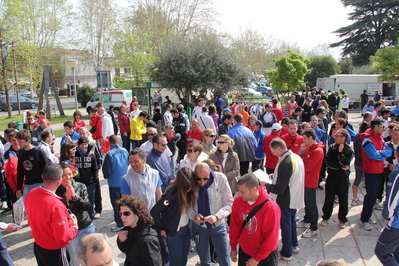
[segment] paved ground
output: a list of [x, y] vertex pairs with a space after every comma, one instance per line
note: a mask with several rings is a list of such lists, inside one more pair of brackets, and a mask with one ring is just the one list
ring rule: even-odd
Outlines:
[[[350, 265], [374, 266], [381, 265], [375, 255], [373, 250], [380, 232], [384, 225], [384, 221], [381, 216], [379, 211], [374, 210], [373, 219], [377, 220], [378, 222], [369, 233], [359, 228], [358, 223], [362, 206], [350, 207], [348, 215], [349, 225], [344, 229], [339, 229], [337, 216], [338, 206], [336, 206], [329, 225], [320, 229], [318, 236], [311, 238], [305, 238], [299, 237], [299, 243], [301, 250], [298, 254], [294, 254], [293, 261], [289, 262], [280, 261], [279, 265], [296, 265], [300, 266], [307, 265], [314, 265], [321, 260], [339, 260], [344, 261]], [[3, 239], [9, 249], [9, 252], [16, 266], [37, 265], [35, 259], [33, 252], [33, 242], [31, 235], [30, 228], [25, 224], [22, 230], [13, 233], [3, 232]], [[110, 232], [110, 228], [114, 225], [112, 215], [112, 208], [109, 200], [107, 182], [101, 176], [101, 184], [104, 208], [101, 219], [93, 220], [98, 232], [104, 233], [109, 236], [110, 240], [113, 245], [114, 259], [123, 266], [124, 254], [120, 252], [116, 244], [117, 233]], [[322, 213], [321, 210], [324, 200], [324, 191], [317, 190], [317, 199], [320, 217]], [[350, 122], [356, 127], [361, 118], [358, 114], [350, 114]], [[196, 253], [190, 253], [188, 265], [194, 265], [198, 260]], [[12, 222], [11, 215], [1, 217], [4, 222]], [[360, 198], [362, 199], [365, 192], [362, 182], [360, 190]], [[53, 129], [57, 129], [62, 128], [62, 125], [52, 125]], [[299, 217], [302, 218], [304, 214], [304, 210], [299, 210]], [[305, 229], [298, 229], [299, 236]], [[352, 182], [355, 174], [351, 174]], [[352, 200], [351, 189], [349, 199]]]

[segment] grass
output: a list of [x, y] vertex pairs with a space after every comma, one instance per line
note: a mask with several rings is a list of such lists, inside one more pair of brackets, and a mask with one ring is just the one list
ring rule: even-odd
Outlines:
[[[7, 128], [8, 124], [8, 123], [16, 121], [23, 121], [23, 114], [19, 114], [21, 115], [13, 115], [10, 119], [9, 117], [5, 117], [0, 119], [0, 129], [4, 130], [5, 129]], [[66, 121], [73, 121], [73, 116], [71, 115], [62, 116], [58, 115], [55, 117], [53, 114], [51, 119], [49, 119], [49, 120], [51, 124], [58, 124], [63, 123]]]

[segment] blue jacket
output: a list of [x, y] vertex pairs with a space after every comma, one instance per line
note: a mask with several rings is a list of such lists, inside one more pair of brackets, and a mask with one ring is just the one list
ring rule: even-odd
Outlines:
[[108, 186], [115, 188], [121, 187], [121, 181], [123, 176], [127, 173], [129, 162], [129, 154], [126, 149], [121, 147], [118, 145], [113, 145], [110, 149], [110, 151], [106, 154], [102, 168], [104, 178], [108, 180]]
[[[75, 132], [71, 135], [70, 136], [72, 141], [76, 141], [79, 140], [80, 136], [78, 132], [74, 131]], [[66, 142], [65, 137], [65, 135], [63, 135], [61, 139], [60, 145], [61, 145]]]
[[259, 130], [255, 132], [255, 130], [253, 133], [255, 138], [257, 142], [257, 147], [255, 150], [255, 155], [256, 159], [261, 159], [265, 158], [265, 154], [263, 151], [264, 141], [264, 137], [265, 139], [266, 135], [262, 129], [259, 129]]
[[399, 179], [398, 181], [399, 173], [399, 169], [397, 168], [390, 174], [388, 184], [387, 182], [386, 189], [386, 198], [384, 202], [384, 207], [382, 212], [382, 216], [385, 220], [389, 220], [388, 225], [388, 226], [399, 229]]
[[234, 139], [235, 144], [234, 147], [234, 151], [238, 154], [240, 162], [244, 162], [249, 161], [251, 162], [255, 160], [255, 151], [258, 145], [256, 140], [252, 131], [244, 126], [243, 123], [236, 123], [227, 133], [227, 135]]
[[162, 153], [156, 150], [157, 149], [152, 149], [150, 153], [147, 156], [147, 164], [152, 168], [158, 170], [162, 183], [162, 192], [164, 193], [169, 185], [171, 181], [175, 179], [175, 177], [171, 169], [167, 154], [164, 152]]
[[314, 128], [316, 129], [312, 128], [315, 130], [316, 136], [316, 141], [318, 142], [322, 142], [325, 146], [326, 142], [326, 134], [323, 130], [318, 127]]
[[215, 102], [215, 106], [219, 108], [222, 108], [224, 104], [224, 102], [223, 98], [219, 97], [218, 97]]

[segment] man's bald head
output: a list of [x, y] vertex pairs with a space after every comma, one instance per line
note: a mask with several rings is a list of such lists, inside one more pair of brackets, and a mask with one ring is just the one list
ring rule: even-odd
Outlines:
[[202, 177], [204, 175], [208, 176], [210, 172], [210, 168], [208, 164], [204, 163], [198, 163], [196, 166], [195, 170], [195, 174], [198, 176], [199, 175]]
[[94, 233], [84, 237], [79, 240], [78, 247], [78, 260], [80, 264], [84, 266], [107, 265], [112, 265], [113, 258], [112, 255], [112, 247], [106, 235], [98, 233]]

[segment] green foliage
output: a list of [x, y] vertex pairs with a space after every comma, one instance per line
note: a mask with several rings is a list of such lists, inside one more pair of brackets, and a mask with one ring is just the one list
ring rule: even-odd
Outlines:
[[317, 78], [323, 78], [340, 73], [340, 67], [333, 57], [331, 56], [315, 56], [311, 58], [310, 59], [310, 63], [308, 66], [309, 69], [311, 69], [311, 72], [305, 76], [305, 82], [308, 86], [312, 87], [316, 86]]
[[341, 58], [339, 65], [341, 69], [341, 73], [344, 74], [353, 74], [354, 69], [353, 62], [352, 58], [348, 57], [344, 57], [346, 58]]
[[66, 89], [61, 89], [58, 91], [60, 97], [61, 96], [67, 96], [68, 94], [68, 90]]
[[394, 47], [386, 47], [377, 51], [375, 55], [370, 58], [371, 66], [372, 64], [371, 70], [376, 73], [382, 73], [378, 80], [381, 82], [385, 82], [394, 83], [399, 81], [399, 45]]
[[206, 95], [209, 90], [215, 95], [226, 92], [233, 86], [245, 84], [248, 76], [245, 66], [241, 65], [233, 53], [222, 45], [219, 39], [215, 36], [210, 35], [206, 35], [201, 39], [197, 39], [190, 41], [177, 38], [172, 41], [161, 50], [159, 57], [154, 63], [152, 79], [161, 83], [164, 88], [174, 89], [181, 101], [188, 103], [187, 95]]
[[[306, 85], [304, 82], [304, 78], [306, 74], [311, 73], [307, 66], [310, 62], [310, 60], [297, 53], [288, 50], [289, 56], [282, 56], [278, 59], [274, 60], [276, 68], [266, 72], [266, 76], [277, 94], [282, 93], [287, 93], [304, 88]], [[284, 100], [280, 98], [280, 96], [278, 96], [280, 100]]]
[[369, 64], [369, 57], [375, 54], [378, 49], [383, 47], [396, 45], [399, 34], [399, 0], [341, 0], [345, 7], [350, 6], [353, 12], [349, 13], [349, 20], [354, 21], [353, 24], [337, 29], [334, 33], [344, 40], [331, 44], [331, 47], [343, 47], [343, 56], [347, 55], [353, 57], [353, 65], [358, 66]]
[[86, 107], [87, 103], [92, 97], [96, 92], [97, 91], [86, 84], [79, 88], [78, 86], [77, 90], [77, 94], [78, 102], [80, 103], [82, 107]]

